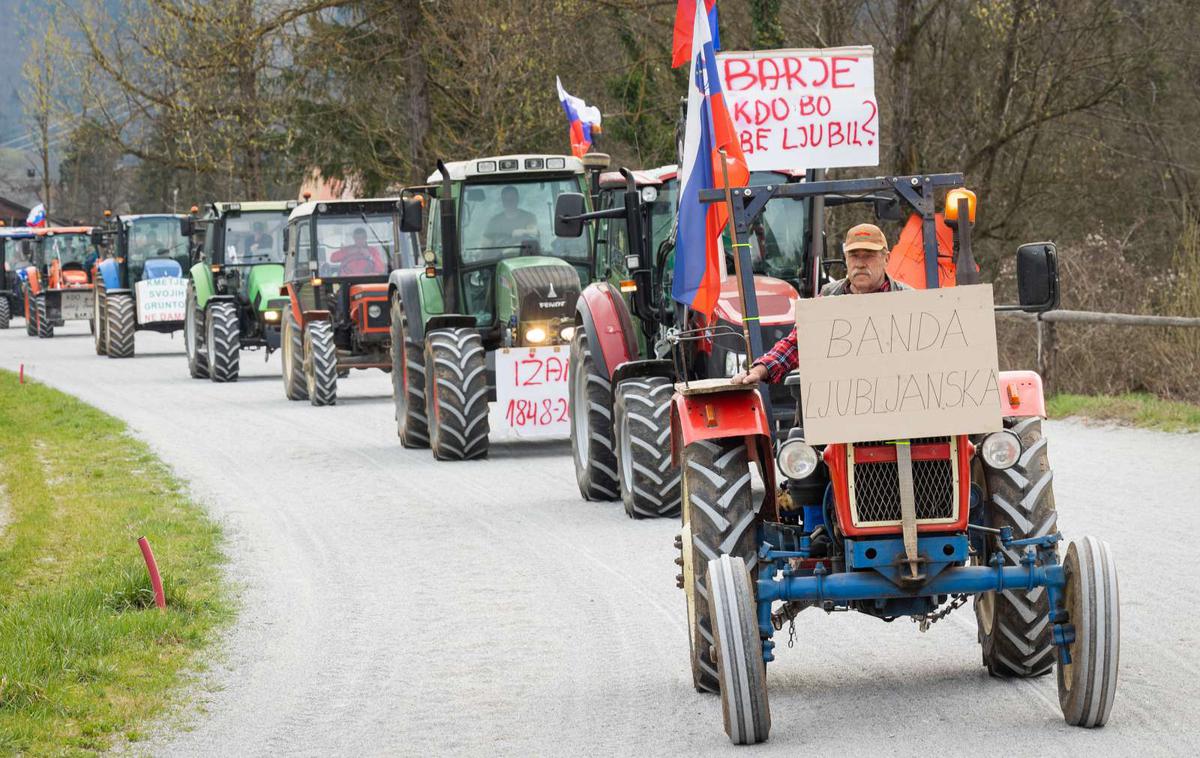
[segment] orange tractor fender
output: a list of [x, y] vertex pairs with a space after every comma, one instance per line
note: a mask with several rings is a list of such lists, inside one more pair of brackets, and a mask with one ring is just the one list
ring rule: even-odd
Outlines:
[[998, 381], [1000, 389], [1002, 415], [1007, 418], [1036, 417], [1046, 418], [1046, 411], [1042, 378], [1034, 371], [1026, 370], [998, 371]]

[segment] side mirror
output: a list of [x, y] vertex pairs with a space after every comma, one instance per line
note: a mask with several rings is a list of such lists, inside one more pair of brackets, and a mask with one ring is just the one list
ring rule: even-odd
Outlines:
[[906, 220], [906, 215], [898, 197], [883, 197], [874, 199], [874, 213], [877, 220], [896, 221], [902, 221]]
[[1049, 311], [1059, 307], [1060, 297], [1057, 264], [1056, 246], [1052, 242], [1028, 243], [1019, 247], [1017, 253], [1017, 276], [1018, 298], [1023, 311], [1034, 313]]
[[180, 220], [181, 235], [185, 237], [191, 237], [196, 233], [195, 224], [191, 218], [184, 218]]
[[96, 231], [92, 231], [90, 234], [90, 242], [95, 247], [104, 247], [104, 236], [102, 232]]
[[585, 211], [585, 199], [583, 194], [577, 193], [561, 193], [556, 197], [555, 212], [555, 235], [559, 237], [577, 238], [582, 235], [584, 221], [579, 218]]
[[289, 231], [288, 227], [284, 227], [282, 231], [282, 247], [284, 251], [288, 250], [289, 244]]
[[402, 198], [400, 202], [400, 231], [406, 233], [419, 233], [422, 229], [422, 221], [424, 204], [422, 199], [415, 198]]

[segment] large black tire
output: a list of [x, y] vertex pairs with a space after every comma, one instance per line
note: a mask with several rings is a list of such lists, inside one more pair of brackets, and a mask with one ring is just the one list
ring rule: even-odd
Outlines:
[[719, 692], [718, 673], [710, 651], [714, 643], [707, 578], [708, 564], [724, 553], [742, 559], [753, 578], [757, 575], [757, 557], [758, 505], [753, 502], [748, 452], [744, 439], [740, 438], [704, 440], [687, 445], [682, 454], [682, 475], [683, 529], [680, 543], [683, 569], [682, 577], [689, 618], [689, 635], [693, 681], [697, 690], [703, 692]]
[[187, 285], [186, 308], [184, 323], [184, 341], [189, 373], [192, 378], [203, 379], [209, 376], [208, 360], [204, 342], [205, 331], [204, 312], [198, 305], [193, 282], [189, 280]]
[[[1050, 625], [1048, 595], [1043, 587], [1031, 591], [1007, 590], [1000, 594], [986, 593], [976, 596], [975, 607], [979, 641], [982, 647], [983, 663], [994, 677], [1035, 677], [1048, 673], [1054, 664], [1055, 656]], [[986, 505], [988, 525], [994, 528], [1011, 527], [1015, 540], [1053, 534], [1058, 528], [1052, 485], [1052, 471], [1048, 462], [1046, 438], [1042, 434], [1040, 418], [1028, 418], [1005, 423], [1021, 438], [1023, 453], [1014, 467], [1003, 471], [984, 468], [988, 492]], [[1002, 550], [1007, 565], [1020, 565], [1022, 549]]]
[[27, 288], [24, 291], [24, 311], [25, 328], [27, 336], [36, 337], [37, 333], [36, 315], [33, 298]]
[[0, 292], [0, 329], [8, 329], [11, 318], [11, 308], [8, 296]]
[[106, 323], [105, 346], [106, 354], [111, 358], [133, 358], [135, 351], [135, 306], [132, 295], [127, 294], [107, 294], [106, 299]]
[[239, 373], [240, 353], [240, 330], [239, 321], [235, 305], [229, 302], [222, 301], [210, 303], [206, 316], [206, 336], [205, 341], [210, 378], [214, 382], [220, 383], [237, 381]]
[[426, 391], [426, 415], [429, 422], [429, 441], [434, 457], [439, 460], [468, 460], [486, 457], [489, 450], [488, 389], [484, 348], [479, 334], [474, 329], [440, 329], [427, 333], [423, 362], [427, 368], [426, 376], [431, 379]]
[[1075, 630], [1075, 640], [1067, 646], [1071, 663], [1058, 666], [1058, 686], [1060, 703], [1066, 723], [1087, 728], [1100, 727], [1106, 723], [1113, 703], [1118, 676], [1120, 631], [1119, 590], [1115, 563], [1107, 544], [1090, 536], [1070, 542], [1063, 564], [1066, 583], [1063, 592], [1063, 605]]
[[303, 331], [296, 322], [293, 316], [291, 307], [287, 306], [283, 312], [281, 331], [281, 356], [282, 368], [281, 372], [287, 399], [295, 401], [308, 400], [307, 384], [304, 372], [304, 336]]
[[756, 744], [767, 740], [771, 724], [761, 637], [758, 629], [756, 600], [751, 577], [744, 562], [733, 556], [722, 555], [708, 565], [707, 576], [714, 622], [713, 628], [725, 731], [733, 744]]
[[577, 327], [571, 345], [569, 360], [569, 413], [571, 420], [571, 441], [577, 481], [582, 496], [588, 500], [616, 500], [619, 496], [619, 485], [613, 428], [611, 384], [606, 375], [601, 372], [590, 349], [585, 328]]
[[331, 324], [325, 320], [308, 323], [304, 332], [304, 358], [303, 367], [309, 401], [314, 406], [336, 405], [338, 376], [336, 347]]
[[671, 404], [673, 385], [669, 378], [653, 376], [627, 379], [619, 382], [615, 391], [613, 411], [620, 492], [626, 513], [632, 518], [675, 517], [680, 513], [680, 471], [673, 463], [671, 451]]
[[35, 297], [33, 310], [35, 314], [37, 336], [42, 339], [54, 337], [54, 327], [49, 318], [45, 294], [40, 294]]
[[394, 412], [397, 425], [397, 433], [404, 448], [429, 448], [429, 433], [426, 415], [424, 354], [421, 346], [409, 343], [407, 319], [399, 297], [393, 297], [391, 304], [391, 345]]
[[102, 284], [98, 282], [93, 291], [93, 328], [92, 333], [95, 353], [100, 356], [106, 355], [107, 327], [106, 309], [107, 305], [107, 300]]

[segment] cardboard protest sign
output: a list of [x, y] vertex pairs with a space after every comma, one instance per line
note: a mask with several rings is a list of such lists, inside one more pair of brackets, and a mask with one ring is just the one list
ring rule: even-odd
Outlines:
[[141, 324], [174, 321], [182, 321], [185, 317], [187, 279], [180, 277], [160, 277], [152, 279], [140, 281], [135, 284], [136, 293], [137, 321]]
[[717, 57], [723, 93], [750, 170], [770, 170], [870, 166], [879, 165], [878, 108], [874, 92], [873, 49], [869, 46], [818, 49], [802, 49], [719, 53]]
[[493, 436], [524, 439], [558, 437], [563, 438], [570, 436], [568, 406], [568, 382], [569, 348], [565, 346], [505, 349], [495, 352], [496, 400], [489, 409], [489, 424]]
[[1002, 428], [996, 337], [991, 284], [805, 299], [797, 301], [797, 342], [805, 439], [811, 444], [874, 441], [991, 432]]

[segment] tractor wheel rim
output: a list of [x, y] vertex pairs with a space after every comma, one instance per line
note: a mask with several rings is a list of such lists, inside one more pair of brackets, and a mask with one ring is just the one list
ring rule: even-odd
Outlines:
[[574, 406], [571, 410], [576, 442], [575, 449], [576, 458], [580, 467], [587, 467], [587, 450], [590, 440], [589, 402], [586, 394], [587, 384], [587, 376], [586, 365], [581, 365], [581, 370], [574, 373], [572, 379], [574, 391], [572, 395], [574, 400]]

